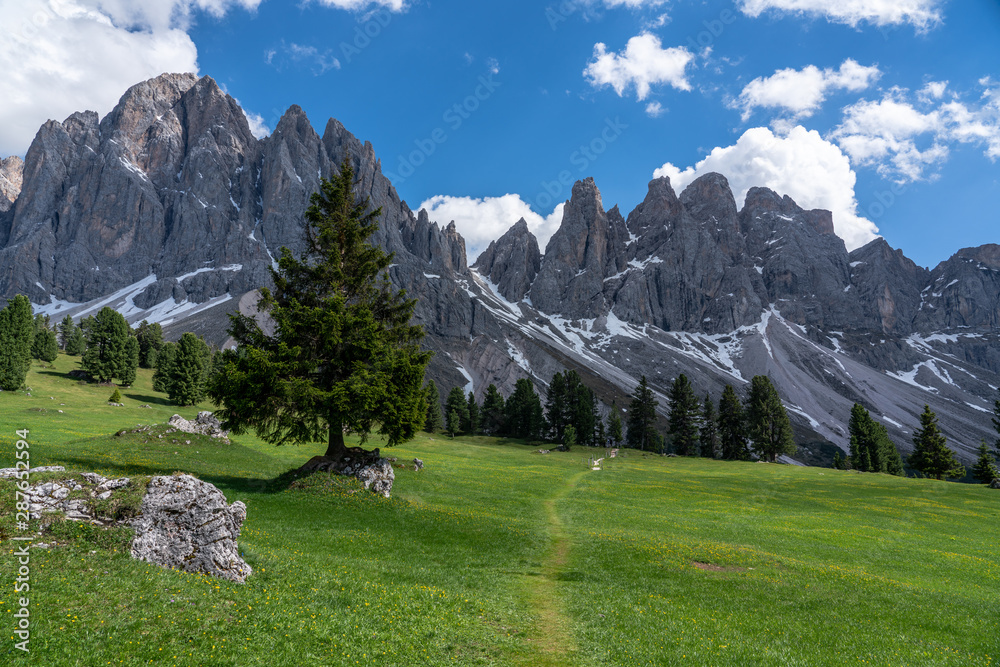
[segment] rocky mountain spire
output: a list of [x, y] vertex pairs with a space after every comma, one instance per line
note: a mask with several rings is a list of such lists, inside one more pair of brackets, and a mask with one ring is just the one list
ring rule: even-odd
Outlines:
[[530, 231], [524, 218], [520, 218], [505, 234], [495, 241], [491, 242], [488, 248], [482, 252], [473, 266], [483, 277], [497, 285], [498, 292], [508, 300], [515, 303], [520, 302], [526, 295], [540, 268], [541, 256], [536, 238]]

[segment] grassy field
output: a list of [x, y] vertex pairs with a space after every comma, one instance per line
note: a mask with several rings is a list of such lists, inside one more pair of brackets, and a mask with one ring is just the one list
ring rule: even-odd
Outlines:
[[[0, 663], [34, 665], [442, 665], [1000, 665], [1000, 493], [982, 487], [808, 468], [652, 457], [630, 452], [595, 471], [585, 464], [589, 450], [540, 455], [530, 446], [484, 438], [454, 439], [428, 434], [390, 452], [402, 462], [419, 456], [426, 470], [398, 469], [392, 500], [357, 492], [352, 482], [319, 475], [291, 483], [281, 476], [323, 448], [275, 448], [245, 436], [226, 446], [197, 436], [176, 442], [114, 433], [138, 424], [163, 423], [175, 412], [191, 418], [200, 408], [176, 409], [151, 390], [149, 372], [141, 372], [135, 389], [124, 391], [125, 408], [105, 405], [112, 388], [80, 384], [67, 376], [76, 361], [61, 356], [53, 368], [33, 367], [28, 382], [32, 392], [0, 393], [0, 467], [14, 465], [15, 429], [30, 428], [31, 464], [130, 476], [191, 472], [249, 507], [239, 545], [255, 573], [244, 585], [175, 572], [130, 560], [125, 541], [76, 524], [56, 527], [68, 546], [31, 552], [31, 654], [13, 649], [14, 571], [11, 541], [0, 545], [0, 612], [4, 617]], [[8, 523], [14, 489], [2, 483], [0, 506]]]

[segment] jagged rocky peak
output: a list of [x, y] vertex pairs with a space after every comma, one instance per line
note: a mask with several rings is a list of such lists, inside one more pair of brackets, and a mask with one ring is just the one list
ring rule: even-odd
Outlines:
[[22, 159], [18, 156], [12, 156], [0, 161], [0, 212], [9, 210], [20, 193], [22, 186], [24, 163]]
[[969, 260], [979, 263], [992, 270], [1000, 270], [1000, 245], [994, 244], [987, 244], [977, 247], [960, 249], [955, 255], [957, 258]]
[[483, 277], [495, 284], [503, 297], [514, 303], [521, 301], [527, 293], [541, 266], [541, 256], [536, 237], [531, 232], [524, 218], [520, 218], [505, 234], [495, 241], [491, 242], [488, 248], [480, 254], [473, 266]]
[[910, 330], [921, 303], [921, 288], [928, 281], [929, 272], [916, 264], [903, 255], [902, 251], [891, 248], [884, 238], [879, 237], [850, 253], [851, 282], [864, 314], [885, 333], [903, 333]]
[[610, 215], [604, 210], [600, 192], [591, 177], [574, 184], [571, 199], [565, 204], [561, 226], [548, 242], [538, 275], [530, 291], [531, 302], [544, 312], [561, 312], [571, 317], [591, 318], [606, 314], [608, 309], [604, 294], [604, 278], [619, 272], [627, 263], [625, 250], [628, 242], [628, 232], [617, 209]]
[[738, 211], [735, 199], [728, 181], [722, 174], [712, 172], [699, 177], [684, 189], [679, 198], [681, 203], [690, 215], [696, 220], [703, 223], [714, 222], [719, 225], [735, 222]]
[[667, 225], [679, 219], [683, 210], [683, 206], [672, 187], [668, 176], [664, 176], [653, 180], [649, 182], [646, 196], [643, 202], [630, 213], [627, 219], [627, 229], [633, 236], [643, 237], [650, 228], [656, 225]]
[[1000, 245], [988, 244], [979, 247], [961, 249], [954, 256], [938, 265], [931, 273], [916, 320], [918, 329], [936, 331], [961, 327], [975, 329], [1000, 327], [1000, 250]]

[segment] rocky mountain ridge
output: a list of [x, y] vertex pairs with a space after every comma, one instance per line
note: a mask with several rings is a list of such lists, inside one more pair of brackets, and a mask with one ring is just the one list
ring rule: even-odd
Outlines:
[[[428, 373], [445, 389], [458, 385], [480, 393], [492, 382], [508, 394], [519, 377], [532, 377], [541, 389], [557, 370], [576, 368], [604, 402], [624, 404], [642, 374], [664, 396], [672, 378], [685, 371], [700, 392], [719, 393], [726, 382], [741, 386], [755, 374], [768, 373], [787, 399], [801, 442], [829, 440], [844, 448], [847, 416], [856, 399], [882, 418], [903, 449], [924, 402], [943, 415], [942, 426], [965, 460], [989, 430], [988, 412], [1000, 378], [1000, 245], [966, 249], [928, 272], [880, 239], [850, 253], [834, 232], [830, 212], [803, 210], [790, 199], [763, 188], [751, 189], [740, 209], [724, 176], [705, 174], [677, 195], [666, 178], [652, 180], [645, 200], [624, 218], [616, 206], [607, 211], [592, 178], [575, 184], [561, 225], [542, 254], [525, 221], [518, 221], [469, 267], [455, 224], [439, 227], [424, 210], [414, 215], [383, 174], [374, 150], [331, 119], [320, 137], [299, 107], [290, 107], [268, 138], [253, 138], [241, 108], [208, 77], [164, 75], [132, 87], [105, 119], [89, 111], [43, 125], [23, 162], [23, 180], [0, 214], [0, 296], [26, 292], [38, 309], [58, 317], [85, 315], [111, 304], [131, 320], [160, 320], [170, 335], [192, 329], [224, 344], [228, 310], [253, 310], [255, 288], [269, 283], [268, 269], [281, 246], [302, 249], [302, 213], [322, 177], [331, 175], [347, 156], [356, 171], [359, 192], [383, 211], [375, 242], [396, 254], [389, 279], [419, 298], [415, 319], [427, 329], [426, 346], [437, 352]], [[0, 176], [14, 185], [18, 162], [3, 161]]]

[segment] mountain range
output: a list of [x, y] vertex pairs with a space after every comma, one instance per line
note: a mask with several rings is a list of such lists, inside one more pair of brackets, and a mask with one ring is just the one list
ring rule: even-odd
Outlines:
[[270, 282], [269, 269], [282, 246], [302, 251], [303, 213], [314, 190], [348, 158], [358, 179], [358, 192], [383, 212], [373, 241], [395, 254], [388, 276], [418, 299], [415, 321], [426, 328], [425, 345], [436, 353], [428, 372], [444, 391], [459, 385], [482, 395], [491, 382], [508, 395], [517, 379], [529, 376], [543, 392], [554, 372], [576, 369], [605, 405], [625, 406], [641, 375], [647, 377], [665, 411], [669, 383], [683, 371], [699, 392], [719, 395], [726, 383], [742, 389], [754, 375], [768, 374], [786, 401], [804, 462], [829, 462], [836, 447], [847, 448], [847, 421], [854, 401], [867, 406], [905, 453], [924, 405], [930, 404], [958, 457], [970, 463], [981, 438], [995, 438], [989, 416], [1000, 385], [1000, 244], [964, 249], [931, 270], [918, 266], [880, 238], [850, 253], [835, 232], [830, 211], [803, 209], [788, 197], [764, 188], [752, 188], [740, 206], [724, 175], [707, 173], [676, 194], [667, 177], [651, 180], [645, 200], [624, 217], [616, 205], [607, 210], [592, 178], [575, 183], [559, 228], [542, 250], [524, 220], [517, 221], [469, 266], [464, 241], [453, 223], [443, 226], [410, 209], [384, 175], [374, 150], [332, 118], [320, 136], [297, 105], [287, 110], [269, 137], [254, 137], [243, 111], [210, 77], [168, 73], [130, 88], [109, 115], [83, 112], [41, 126], [25, 157], [0, 160], [0, 297], [26, 293], [40, 313], [81, 317], [109, 304], [132, 321], [161, 321], [169, 338], [192, 329], [217, 345], [226, 345], [227, 312], [252, 312], [257, 288]]

